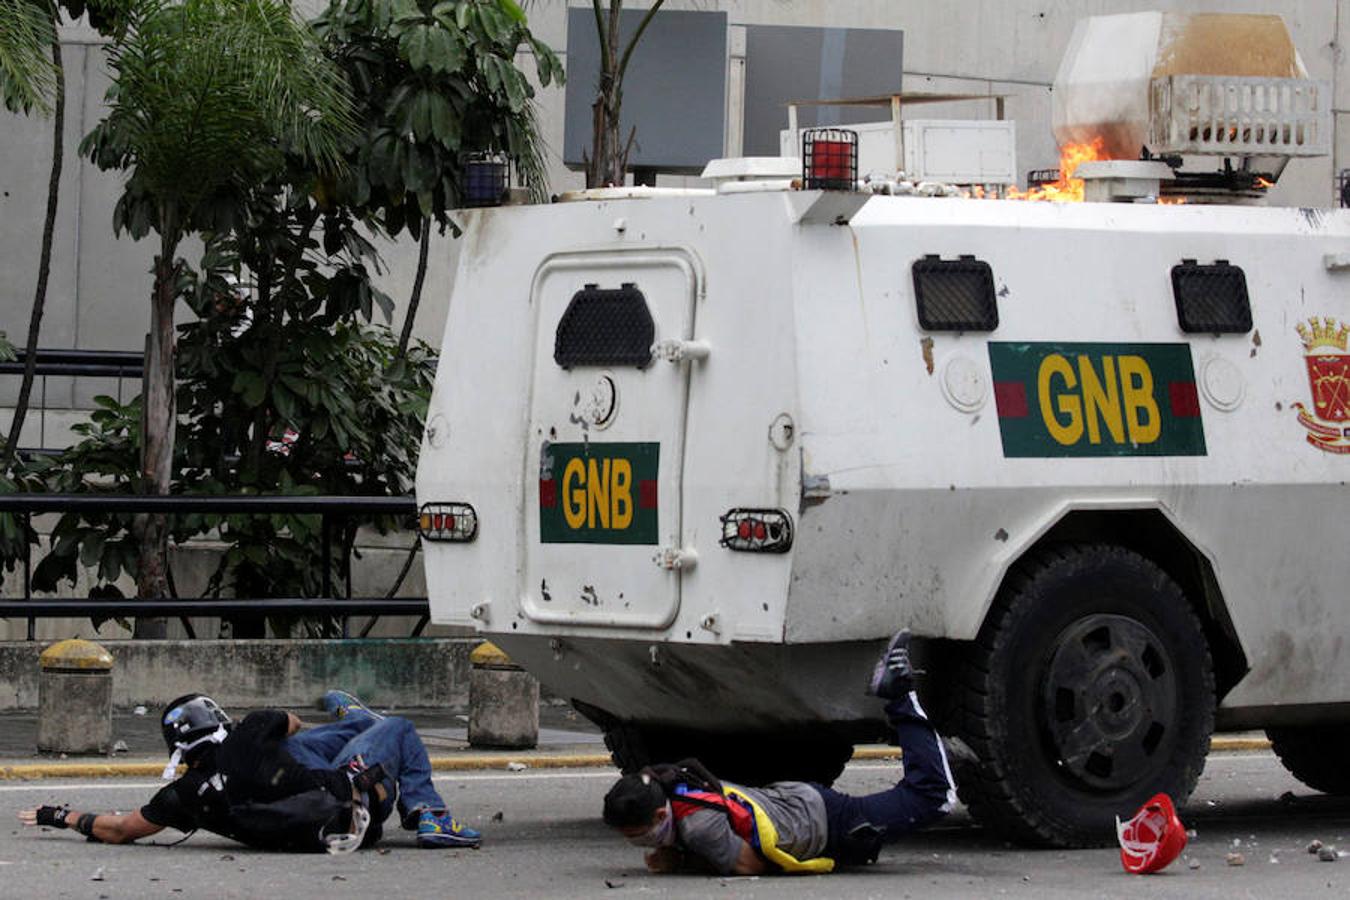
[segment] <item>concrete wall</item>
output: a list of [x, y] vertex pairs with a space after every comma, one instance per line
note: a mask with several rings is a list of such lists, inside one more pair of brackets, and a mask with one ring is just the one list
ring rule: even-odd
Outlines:
[[[273, 706], [301, 709], [313, 706], [323, 692], [334, 687], [352, 691], [374, 706], [413, 708], [460, 708], [468, 705], [469, 654], [478, 641], [467, 639], [426, 639], [422, 640], [310, 641], [101, 641], [114, 657], [113, 705], [119, 709], [146, 705], [154, 714], [176, 696], [200, 690], [230, 709]], [[0, 711], [37, 708], [39, 659], [44, 643], [0, 643]]]

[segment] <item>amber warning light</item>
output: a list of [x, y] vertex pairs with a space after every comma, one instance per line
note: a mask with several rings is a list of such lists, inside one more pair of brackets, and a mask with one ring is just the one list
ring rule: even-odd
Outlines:
[[474, 509], [469, 503], [427, 503], [422, 506], [419, 515], [419, 532], [425, 540], [440, 542], [469, 542], [475, 539], [478, 528], [478, 518]]

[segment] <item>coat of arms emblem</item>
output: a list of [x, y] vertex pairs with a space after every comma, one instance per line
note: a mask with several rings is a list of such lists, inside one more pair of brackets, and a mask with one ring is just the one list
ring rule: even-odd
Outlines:
[[1350, 453], [1350, 353], [1346, 352], [1350, 338], [1350, 327], [1331, 318], [1312, 318], [1296, 327], [1303, 342], [1313, 404], [1311, 408], [1295, 402], [1299, 423], [1308, 431], [1307, 439], [1310, 444], [1326, 452], [1341, 454]]

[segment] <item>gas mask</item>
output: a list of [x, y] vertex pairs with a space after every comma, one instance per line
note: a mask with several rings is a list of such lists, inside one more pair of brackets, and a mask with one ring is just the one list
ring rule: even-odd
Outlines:
[[673, 846], [675, 842], [675, 824], [673, 812], [668, 801], [664, 807], [666, 815], [662, 817], [645, 832], [639, 835], [626, 837], [630, 844], [641, 847], [658, 848]]

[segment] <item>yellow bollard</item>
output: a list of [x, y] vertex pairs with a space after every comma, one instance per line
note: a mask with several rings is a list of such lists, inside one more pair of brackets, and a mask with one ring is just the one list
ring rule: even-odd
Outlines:
[[473, 746], [519, 749], [537, 746], [539, 726], [539, 685], [537, 680], [522, 668], [512, 663], [508, 656], [493, 644], [484, 642], [470, 654], [471, 666], [468, 741]]
[[107, 753], [112, 743], [112, 703], [113, 659], [110, 653], [100, 645], [86, 640], [72, 639], [58, 642], [45, 649], [40, 656], [37, 750], [51, 753]]

